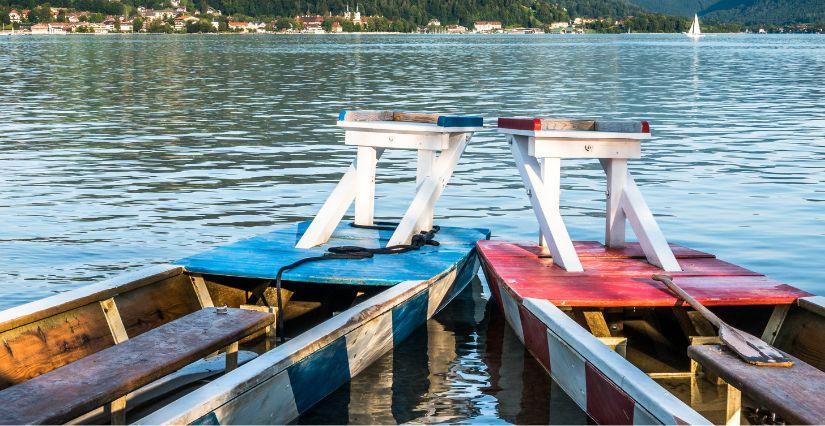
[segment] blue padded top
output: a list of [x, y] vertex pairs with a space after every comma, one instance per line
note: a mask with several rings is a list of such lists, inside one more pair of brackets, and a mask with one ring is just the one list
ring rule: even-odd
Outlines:
[[[489, 238], [490, 232], [485, 229], [442, 227], [435, 237], [440, 246], [425, 246], [420, 249], [400, 254], [376, 255], [372, 258], [354, 260], [338, 259], [307, 263], [284, 273], [283, 279], [289, 281], [338, 284], [391, 286], [406, 280], [427, 280], [447, 270], [471, 254], [476, 241]], [[309, 221], [285, 226], [270, 232], [182, 259], [176, 263], [195, 273], [252, 278], [275, 279], [279, 268], [303, 258], [321, 255], [327, 247], [348, 245], [374, 248], [385, 247], [393, 231], [353, 228], [347, 223], [340, 223], [327, 244], [309, 249], [298, 249], [294, 247], [309, 225]]]

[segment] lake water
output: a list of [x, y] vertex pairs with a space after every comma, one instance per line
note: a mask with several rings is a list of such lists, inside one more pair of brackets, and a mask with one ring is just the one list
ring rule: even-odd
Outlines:
[[[13, 306], [147, 265], [169, 261], [313, 216], [354, 154], [333, 124], [339, 109], [357, 108], [479, 113], [490, 119], [508, 114], [648, 119], [655, 137], [643, 145], [643, 158], [629, 165], [669, 241], [697, 248], [817, 294], [825, 294], [825, 36], [711, 35], [696, 43], [677, 35], [553, 36], [139, 36], [5, 37], [0, 39], [0, 275], [0, 309]], [[478, 284], [454, 306], [324, 404], [331, 409], [304, 417], [303, 422], [434, 422], [439, 421], [578, 422], [577, 414], [516, 344]], [[536, 240], [535, 219], [503, 138], [490, 131], [475, 136], [438, 205], [436, 223], [491, 228], [495, 238]], [[601, 239], [603, 230], [603, 175], [596, 161], [564, 161], [562, 211], [574, 239]], [[389, 152], [378, 165], [377, 216], [395, 220], [414, 191], [414, 153]]]

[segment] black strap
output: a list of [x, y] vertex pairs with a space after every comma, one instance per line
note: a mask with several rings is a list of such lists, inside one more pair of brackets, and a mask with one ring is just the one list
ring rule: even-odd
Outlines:
[[[412, 236], [410, 244], [397, 245], [381, 248], [368, 248], [356, 246], [343, 246], [329, 247], [323, 255], [304, 258], [279, 268], [275, 280], [277, 310], [276, 315], [276, 332], [281, 343], [285, 342], [282, 305], [281, 285], [283, 273], [304, 264], [317, 261], [341, 259], [349, 259], [353, 260], [371, 258], [376, 254], [398, 254], [420, 249], [426, 245], [438, 246], [439, 242], [433, 239], [435, 235], [441, 228], [435, 224], [431, 230], [421, 232]], [[265, 290], [273, 285], [271, 279], [253, 288], [247, 303], [254, 305], [260, 300], [267, 306], [271, 306], [265, 295]], [[399, 224], [388, 222], [375, 222], [375, 225], [358, 225], [351, 223], [352, 227], [365, 229], [394, 230]]]

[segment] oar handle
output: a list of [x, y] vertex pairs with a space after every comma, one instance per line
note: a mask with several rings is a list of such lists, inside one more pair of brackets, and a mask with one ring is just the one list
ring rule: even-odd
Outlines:
[[724, 324], [721, 319], [678, 286], [673, 282], [671, 276], [660, 274], [655, 274], [652, 278], [657, 281], [661, 282], [667, 286], [672, 291], [689, 304], [712, 324], [718, 328], [719, 328]]

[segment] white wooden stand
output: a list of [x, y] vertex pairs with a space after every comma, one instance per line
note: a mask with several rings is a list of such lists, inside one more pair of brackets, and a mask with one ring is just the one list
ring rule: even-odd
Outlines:
[[641, 140], [650, 137], [649, 133], [633, 133], [584, 130], [521, 130], [500, 127], [498, 130], [506, 135], [540, 228], [540, 241], [552, 254], [553, 262], [569, 271], [584, 271], [561, 216], [559, 208], [561, 158], [598, 158], [607, 176], [607, 200], [605, 230], [605, 246], [621, 249], [625, 244], [625, 222], [629, 221], [649, 262], [667, 271], [677, 271], [681, 270], [668, 244], [627, 168], [627, 159], [641, 156]]
[[443, 127], [435, 124], [391, 121], [340, 121], [336, 124], [345, 130], [345, 144], [357, 146], [357, 156], [297, 244], [296, 248], [307, 248], [326, 243], [354, 200], [355, 206], [355, 223], [359, 225], [373, 225], [375, 178], [377, 161], [386, 149], [417, 150], [416, 194], [387, 245], [409, 244], [413, 234], [431, 229], [435, 204], [449, 180], [474, 132], [483, 127]]

